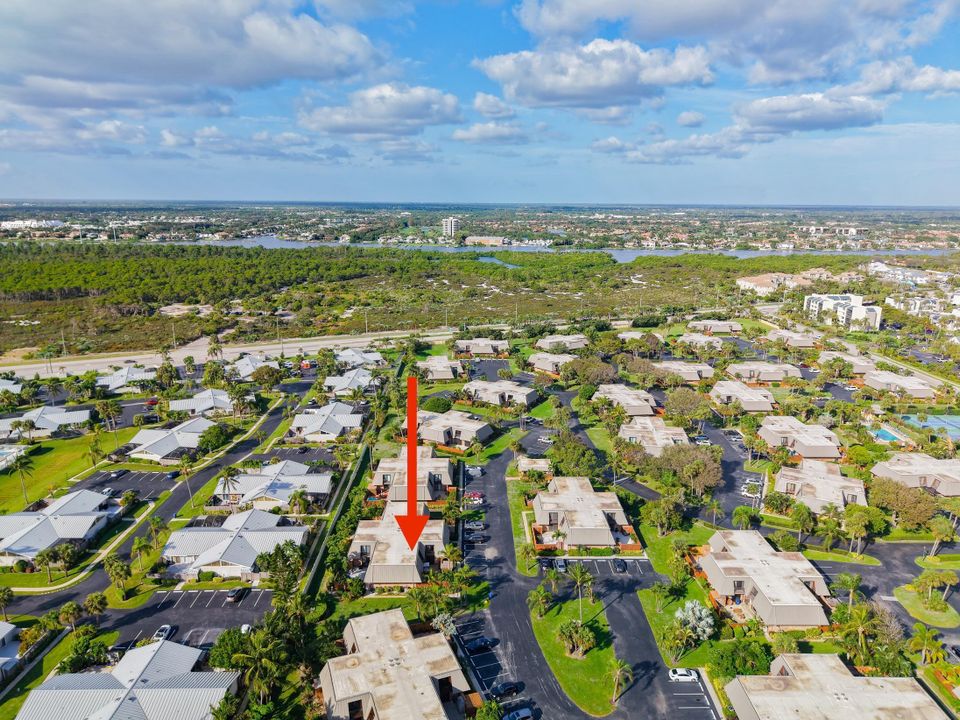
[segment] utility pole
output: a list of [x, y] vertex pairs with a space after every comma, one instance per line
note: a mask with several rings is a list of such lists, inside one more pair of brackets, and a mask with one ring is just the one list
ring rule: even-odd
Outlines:
[[280, 322], [279, 317], [276, 318], [277, 330], [277, 336], [278, 342], [280, 346], [280, 354], [282, 358], [284, 354], [283, 340], [280, 331]]
[[61, 330], [62, 352], [65, 357], [67, 354], [67, 349], [66, 345], [64, 332], [62, 328], [61, 329]]
[[368, 309], [364, 308], [365, 333], [369, 333], [368, 320]]

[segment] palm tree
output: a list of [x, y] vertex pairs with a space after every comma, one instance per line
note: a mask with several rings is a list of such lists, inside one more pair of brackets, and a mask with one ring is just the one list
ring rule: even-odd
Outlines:
[[155, 548], [159, 547], [158, 541], [160, 534], [167, 528], [167, 523], [160, 517], [156, 515], [152, 515], [149, 520], [149, 528], [153, 538], [153, 543]]
[[711, 513], [712, 520], [712, 524], [716, 526], [718, 518], [723, 519], [725, 514], [722, 505], [718, 499], [712, 498], [705, 506], [705, 510]]
[[797, 539], [799, 544], [803, 533], [811, 531], [815, 525], [815, 517], [811, 509], [805, 504], [801, 502], [796, 502], [790, 512], [790, 518], [796, 523], [798, 528]]
[[835, 592], [844, 592], [848, 593], [848, 608], [852, 609], [855, 596], [863, 580], [859, 574], [842, 572], [837, 575], [832, 587]]
[[32, 472], [35, 467], [33, 459], [27, 454], [22, 454], [13, 461], [8, 467], [11, 470], [16, 472], [19, 477], [25, 505], [30, 505], [25, 486], [25, 476], [32, 476]]
[[178, 464], [181, 479], [186, 485], [192, 508], [194, 504], [194, 497], [192, 492], [192, 488], [189, 481], [193, 463], [193, 460], [190, 455], [185, 454], [180, 457]]
[[143, 536], [139, 536], [134, 539], [131, 550], [131, 555], [137, 557], [140, 570], [143, 573], [143, 556], [151, 550], [153, 546], [147, 538]]
[[864, 603], [851, 609], [849, 618], [841, 631], [841, 635], [854, 649], [861, 663], [865, 662], [869, 656], [868, 641], [869, 636], [876, 626], [876, 621], [869, 606]]
[[581, 624], [583, 620], [582, 606], [583, 592], [592, 590], [593, 577], [581, 563], [574, 563], [571, 567], [568, 573], [570, 579], [578, 593], [579, 616]]
[[14, 599], [14, 593], [10, 587], [0, 586], [0, 612], [2, 612], [4, 622], [8, 622], [7, 607]]
[[821, 518], [817, 528], [818, 533], [822, 537], [825, 550], [829, 551], [836, 542], [842, 539], [844, 534], [840, 523], [837, 519], [830, 517], [823, 517], [821, 514]]
[[265, 694], [269, 692], [279, 677], [286, 655], [282, 641], [270, 633], [264, 628], [250, 634], [246, 652], [235, 653], [232, 659], [234, 663], [245, 669], [244, 679], [250, 689], [257, 693], [261, 704], [263, 703]]
[[[238, 478], [239, 474], [239, 470], [235, 467], [230, 466], [224, 469], [221, 475], [220, 483], [223, 489], [223, 494], [226, 496], [233, 495], [239, 486]], [[232, 512], [236, 512], [237, 505], [231, 502]]]
[[549, 587], [551, 592], [555, 594], [559, 586], [564, 579], [564, 575], [555, 568], [551, 567], [544, 573], [544, 580]]
[[83, 604], [83, 608], [87, 614], [93, 617], [96, 623], [99, 623], [99, 616], [107, 609], [107, 600], [105, 594], [101, 592], [94, 592], [87, 596]]
[[114, 554], [106, 557], [104, 561], [104, 569], [111, 581], [116, 587], [122, 599], [126, 598], [126, 591], [125, 582], [131, 575], [130, 569], [129, 565], [116, 555]]
[[53, 547], [48, 547], [38, 551], [33, 560], [33, 565], [38, 569], [46, 569], [48, 578], [48, 584], [52, 583], [52, 567], [57, 561]]
[[423, 611], [424, 606], [429, 600], [428, 593], [424, 587], [418, 586], [413, 586], [407, 592], [407, 597], [413, 604], [415, 610], [418, 618], [422, 620], [424, 616]]
[[80, 605], [74, 601], [67, 601], [61, 608], [58, 615], [60, 622], [66, 625], [70, 625], [72, 631], [76, 631], [76, 624], [82, 615], [82, 609]]
[[445, 560], [453, 566], [455, 566], [462, 562], [463, 556], [461, 549], [456, 545], [448, 542], [441, 551], [440, 554]]
[[752, 523], [754, 519], [754, 509], [748, 506], [742, 505], [736, 507], [733, 512], [732, 519], [733, 523], [742, 530], [747, 529]]
[[942, 643], [938, 638], [939, 632], [918, 621], [914, 626], [914, 634], [909, 643], [909, 647], [911, 651], [919, 653], [921, 664], [925, 664], [929, 661], [931, 652], [939, 647], [942, 651]]
[[305, 489], [301, 487], [292, 492], [289, 498], [288, 504], [291, 509], [296, 509], [301, 514], [305, 514], [309, 508], [309, 498]]
[[953, 525], [949, 519], [942, 515], [938, 515], [929, 522], [928, 527], [934, 539], [934, 543], [930, 554], [935, 556], [939, 550], [942, 543], [953, 540], [955, 533]]
[[527, 600], [527, 604], [530, 610], [537, 612], [537, 617], [542, 618], [549, 608], [554, 598], [542, 583], [533, 590], [528, 593]]
[[633, 669], [631, 665], [625, 661], [619, 658], [614, 658], [611, 667], [610, 673], [614, 686], [611, 705], [615, 705], [621, 693], [622, 689], [631, 684], [634, 678]]
[[525, 566], [528, 570], [533, 562], [537, 556], [535, 548], [531, 543], [522, 543], [518, 548], [518, 552], [519, 559]]

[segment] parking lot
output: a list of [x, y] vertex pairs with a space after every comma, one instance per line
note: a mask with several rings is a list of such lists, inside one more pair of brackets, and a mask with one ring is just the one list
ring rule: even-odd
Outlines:
[[268, 463], [275, 457], [281, 460], [290, 460], [305, 464], [319, 463], [332, 468], [336, 466], [332, 452], [327, 448], [301, 446], [297, 447], [284, 447], [272, 449], [267, 453], [251, 455], [251, 459], [258, 460], [264, 463]]
[[212, 644], [224, 629], [257, 622], [271, 607], [272, 591], [254, 588], [233, 604], [227, 601], [228, 590], [180, 590], [162, 591], [155, 594], [145, 606], [117, 616], [112, 628], [120, 631], [119, 645], [135, 643], [144, 637], [151, 637], [160, 625], [169, 624], [174, 628], [170, 639], [195, 646]]
[[136, 491], [141, 498], [156, 497], [165, 490], [171, 489], [178, 481], [167, 478], [167, 471], [150, 472], [128, 471], [116, 478], [111, 477], [111, 471], [100, 471], [77, 483], [73, 489], [83, 489], [100, 492], [107, 488], [113, 489], [114, 496], [118, 497], [128, 490], [132, 489]]

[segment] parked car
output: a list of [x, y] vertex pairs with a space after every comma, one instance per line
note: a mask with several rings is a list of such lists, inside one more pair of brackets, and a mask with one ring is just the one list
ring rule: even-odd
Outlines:
[[178, 470], [173, 470], [166, 473], [166, 479], [173, 480], [180, 476], [180, 471]]
[[360, 567], [350, 569], [347, 574], [349, 578], [362, 578], [366, 572], [366, 568]]
[[119, 468], [110, 472], [110, 479], [116, 479], [128, 474], [129, 470], [123, 468]]
[[849, 392], [854, 392], [860, 390], [858, 389], [861, 389], [856, 386], [850, 385], [846, 385], [843, 389]]
[[544, 444], [551, 445], [555, 442], [554, 441], [553, 437], [549, 436], [543, 436], [539, 438], [539, 442]]
[[481, 533], [472, 533], [465, 533], [465, 541], [473, 543], [481, 544], [486, 542], [487, 537]]
[[533, 711], [529, 708], [523, 707], [512, 711], [505, 716], [503, 720], [531, 720], [534, 718]]
[[627, 573], [627, 567], [626, 562], [619, 558], [615, 558], [613, 562], [613, 568], [616, 573]]
[[560, 558], [555, 561], [555, 565], [556, 569], [560, 572], [567, 572], [567, 564], [566, 559]]
[[696, 445], [701, 446], [710, 446], [712, 443], [708, 440], [710, 439], [697, 439], [695, 442]]
[[540, 557], [538, 560], [539, 567], [545, 571], [550, 569], [554, 567], [554, 562], [552, 558], [546, 557]]
[[309, 448], [305, 446], [301, 446], [296, 450], [297, 454], [304, 454], [308, 452]]
[[486, 523], [479, 521], [469, 521], [464, 524], [464, 529], [467, 531], [483, 531], [486, 527]]
[[494, 643], [493, 639], [481, 636], [469, 641], [465, 644], [465, 648], [469, 654], [476, 654], [490, 650], [493, 647]]
[[172, 632], [172, 626], [168, 624], [165, 624], [160, 626], [154, 634], [152, 638], [153, 641], [166, 640], [171, 636]]
[[484, 469], [479, 466], [467, 466], [467, 470], [470, 475], [476, 477], [480, 477], [484, 475]]
[[247, 592], [247, 588], [243, 587], [236, 587], [229, 590], [227, 594], [226, 601], [229, 603], [236, 603], [240, 602]]
[[489, 690], [490, 695], [495, 699], [500, 700], [520, 694], [522, 688], [519, 683], [512, 681], [505, 681], [495, 686]]
[[682, 668], [671, 668], [668, 673], [670, 681], [675, 682], [697, 682], [699, 678], [697, 671], [692, 669]]
[[477, 498], [482, 499], [486, 496], [483, 492], [477, 491], [469, 491], [463, 494], [465, 498]]
[[100, 490], [101, 494], [107, 497], [113, 497], [115, 493], [114, 489], [109, 487], [105, 487]]
[[147, 407], [155, 407], [160, 403], [159, 399], [155, 397], [152, 397], [145, 401], [144, 405]]

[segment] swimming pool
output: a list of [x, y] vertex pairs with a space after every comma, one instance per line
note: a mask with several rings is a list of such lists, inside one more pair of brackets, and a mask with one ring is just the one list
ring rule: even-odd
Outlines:
[[26, 449], [24, 446], [12, 445], [0, 445], [0, 470], [5, 469], [11, 465], [15, 459], [24, 453]]
[[874, 431], [870, 431], [871, 435], [877, 440], [884, 442], [899, 442], [901, 439], [885, 428], [881, 428], [880, 430]]
[[948, 435], [952, 440], [960, 440], [960, 416], [956, 415], [938, 415], [928, 416], [925, 421], [920, 421], [917, 415], [902, 415], [902, 419], [916, 428], [933, 430], [942, 432]]

